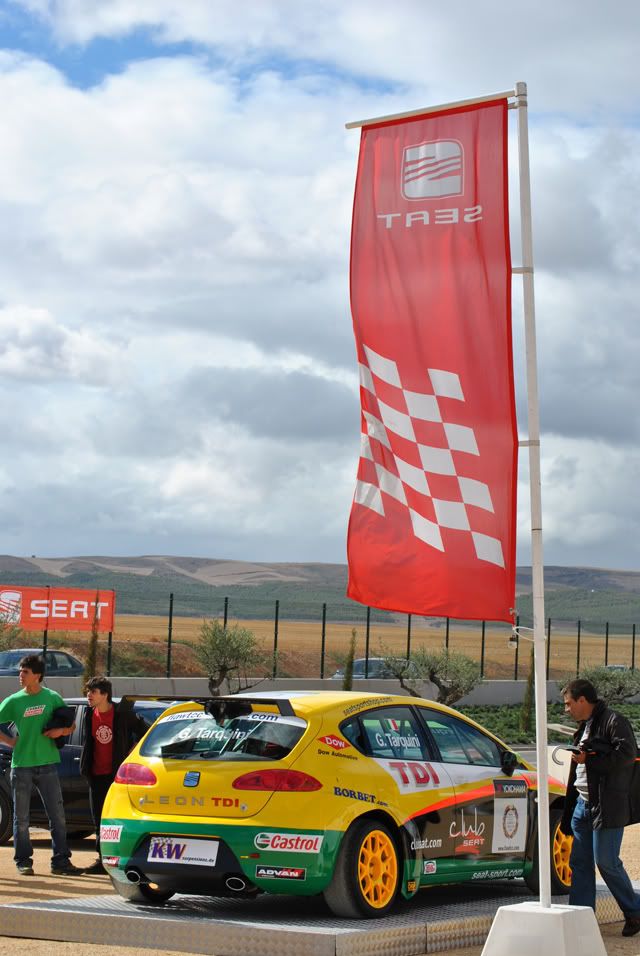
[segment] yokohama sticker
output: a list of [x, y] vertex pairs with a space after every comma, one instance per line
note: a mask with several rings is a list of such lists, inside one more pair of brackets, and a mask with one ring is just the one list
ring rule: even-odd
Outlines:
[[306, 878], [306, 869], [294, 867], [280, 867], [256, 866], [256, 878], [268, 878], [296, 880], [304, 881]]
[[301, 834], [261, 832], [257, 834], [254, 840], [254, 845], [259, 849], [283, 852], [319, 853], [323, 840], [323, 836], [306, 834]]

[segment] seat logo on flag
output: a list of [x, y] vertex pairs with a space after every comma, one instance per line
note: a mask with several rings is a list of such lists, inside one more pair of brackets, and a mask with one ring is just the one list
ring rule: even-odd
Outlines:
[[404, 148], [402, 171], [402, 195], [409, 200], [436, 198], [463, 195], [463, 148], [459, 142], [452, 140], [438, 140]]

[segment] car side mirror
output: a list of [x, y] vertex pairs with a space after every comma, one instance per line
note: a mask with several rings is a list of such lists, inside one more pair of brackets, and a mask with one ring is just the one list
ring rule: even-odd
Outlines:
[[511, 751], [503, 751], [501, 758], [501, 771], [508, 776], [512, 776], [518, 764], [518, 758], [516, 754]]

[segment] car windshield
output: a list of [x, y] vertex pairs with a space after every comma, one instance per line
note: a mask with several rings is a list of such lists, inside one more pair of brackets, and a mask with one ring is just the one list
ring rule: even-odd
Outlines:
[[26, 652], [22, 650], [16, 651], [8, 651], [0, 652], [0, 668], [4, 668], [11, 667], [18, 664]]
[[218, 719], [202, 711], [187, 711], [168, 715], [160, 719], [146, 737], [140, 751], [142, 756], [156, 756], [172, 759], [249, 760], [280, 760], [287, 756], [306, 730], [306, 722], [300, 718], [272, 713], [255, 712], [244, 716]]

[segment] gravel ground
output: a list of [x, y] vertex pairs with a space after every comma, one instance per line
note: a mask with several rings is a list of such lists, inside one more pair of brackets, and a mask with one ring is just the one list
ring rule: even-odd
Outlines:
[[[113, 890], [107, 876], [54, 877], [50, 873], [50, 843], [42, 831], [34, 831], [34, 867], [36, 874], [32, 877], [18, 877], [14, 868], [12, 846], [0, 847], [0, 903], [41, 901], [79, 896], [103, 895]], [[80, 943], [53, 942], [44, 940], [18, 939], [0, 935], [0, 956], [20, 956], [27, 953], [32, 956], [85, 956], [89, 950], [92, 956], [149, 956], [153, 953], [161, 953], [165, 956], [180, 956], [173, 951], [158, 950]], [[640, 956], [640, 934], [630, 939], [621, 938], [622, 922], [603, 926], [601, 930], [607, 956]], [[622, 858], [632, 880], [640, 880], [640, 824], [626, 829], [622, 850]], [[88, 866], [95, 858], [91, 839], [72, 843], [73, 861], [76, 866]], [[481, 956], [482, 946], [448, 951], [448, 956]]]

